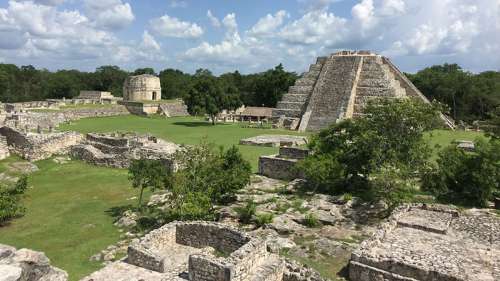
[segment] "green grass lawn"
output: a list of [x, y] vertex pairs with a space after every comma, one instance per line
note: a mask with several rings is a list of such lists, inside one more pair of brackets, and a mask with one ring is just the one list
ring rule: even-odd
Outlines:
[[200, 118], [196, 117], [183, 117], [167, 118], [158, 116], [146, 117], [131, 115], [122, 116], [84, 119], [78, 121], [71, 124], [65, 124], [61, 126], [61, 130], [72, 130], [84, 133], [93, 132], [129, 131], [152, 134], [160, 138], [180, 144], [198, 144], [204, 139], [209, 142], [220, 146], [229, 147], [232, 145], [237, 145], [244, 157], [251, 162], [254, 171], [257, 171], [258, 158], [262, 155], [276, 154], [279, 149], [270, 147], [262, 147], [243, 145], [238, 145], [240, 139], [259, 135], [270, 134], [300, 134], [296, 132], [281, 130], [250, 128], [242, 128], [240, 123], [220, 123], [214, 126]]
[[[111, 208], [136, 203], [136, 200], [127, 200], [136, 195], [137, 191], [131, 188], [127, 178], [126, 170], [114, 169], [91, 166], [78, 161], [71, 161], [66, 164], [58, 164], [51, 160], [45, 160], [36, 163], [40, 170], [30, 175], [29, 183], [30, 187], [24, 203], [27, 210], [25, 216], [14, 220], [8, 225], [0, 228], [0, 243], [12, 245], [18, 248], [24, 247], [45, 252], [51, 260], [52, 264], [65, 270], [70, 274], [70, 280], [77, 280], [101, 267], [100, 262], [90, 262], [89, 257], [99, 252], [108, 246], [117, 242], [120, 234], [113, 224], [113, 218], [110, 213]], [[0, 166], [13, 161], [12, 159], [7, 159], [0, 162]]]

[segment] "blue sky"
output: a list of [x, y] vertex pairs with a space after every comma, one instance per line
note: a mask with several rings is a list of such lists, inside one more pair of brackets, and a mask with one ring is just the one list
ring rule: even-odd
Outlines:
[[0, 62], [22, 65], [30, 64], [52, 70], [73, 68], [83, 70], [94, 70], [97, 66], [112, 64], [129, 70], [150, 66], [158, 70], [174, 67], [191, 73], [198, 68], [207, 68], [217, 73], [238, 70], [245, 73], [263, 71], [282, 62], [288, 70], [303, 72], [316, 58], [344, 49], [354, 50], [358, 49], [371, 50], [389, 57], [404, 71], [413, 72], [426, 66], [448, 62], [458, 63], [470, 71], [500, 70], [500, 0], [266, 0], [245, 1], [241, 0], [68, 0], [0, 0]]

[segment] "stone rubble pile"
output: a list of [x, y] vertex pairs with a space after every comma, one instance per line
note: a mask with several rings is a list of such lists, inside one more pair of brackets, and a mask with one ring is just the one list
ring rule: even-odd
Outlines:
[[17, 250], [13, 247], [0, 244], [0, 280], [11, 281], [68, 281], [68, 274], [64, 271], [50, 265], [50, 261], [43, 252], [38, 252], [27, 249], [23, 249]]

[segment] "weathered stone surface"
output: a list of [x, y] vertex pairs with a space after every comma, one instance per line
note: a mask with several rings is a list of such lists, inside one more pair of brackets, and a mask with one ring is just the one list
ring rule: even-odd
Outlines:
[[123, 90], [123, 94], [124, 100], [129, 101], [136, 101], [161, 100], [161, 86], [160, 79], [155, 76], [147, 74], [132, 76], [128, 77], [124, 83]]
[[44, 253], [26, 249], [21, 249], [16, 251], [16, 249], [12, 247], [4, 245], [0, 245], [0, 280], [5, 281], [67, 281], [68, 277], [67, 273], [57, 268], [50, 266], [50, 260], [46, 257]]
[[305, 145], [307, 142], [307, 138], [302, 136], [284, 135], [262, 135], [244, 139], [240, 140], [240, 144], [243, 145], [270, 146], [269, 147], [292, 146], [296, 146]]
[[83, 135], [75, 132], [47, 133], [48, 134], [30, 133], [24, 133], [16, 129], [4, 126], [0, 128], [0, 134], [4, 136], [12, 151], [24, 158], [31, 161], [35, 161], [48, 158], [55, 154], [66, 154], [70, 147], [83, 141]]
[[492, 214], [473, 210], [462, 212], [443, 206], [430, 206], [419, 204], [402, 206], [394, 212], [389, 221], [381, 226], [380, 230], [370, 239], [362, 243], [360, 248], [353, 252], [349, 272], [351, 280], [356, 281], [393, 280], [480, 280], [491, 281], [500, 279], [500, 218]]
[[173, 143], [162, 140], [152, 136], [145, 135], [112, 133], [104, 134], [89, 133], [85, 137], [85, 141], [81, 144], [72, 146], [70, 150], [70, 155], [75, 158], [83, 160], [94, 165], [121, 168], [128, 168], [132, 160], [144, 158], [149, 159], [157, 159], [162, 160], [168, 169], [176, 169], [173, 160], [173, 155], [181, 147]]

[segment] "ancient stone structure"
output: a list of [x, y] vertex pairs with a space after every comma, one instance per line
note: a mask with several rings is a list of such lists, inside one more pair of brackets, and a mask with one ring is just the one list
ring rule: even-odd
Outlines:
[[15, 128], [31, 130], [36, 130], [39, 128], [46, 130], [56, 128], [59, 124], [84, 118], [126, 115], [130, 113], [127, 108], [121, 105], [110, 105], [105, 107], [91, 108], [78, 108], [49, 112], [18, 112], [7, 114], [4, 123], [7, 126]]
[[129, 168], [131, 160], [144, 158], [149, 159], [158, 159], [163, 160], [166, 166], [170, 169], [176, 169], [173, 160], [173, 155], [181, 147], [173, 143], [162, 140], [152, 136], [132, 134], [114, 133], [104, 134], [88, 133], [83, 143], [71, 147], [70, 151], [70, 155], [77, 159], [81, 159], [91, 164], [102, 166], [121, 168]]
[[299, 146], [307, 144], [307, 138], [303, 136], [283, 135], [262, 135], [243, 139], [241, 139], [239, 143], [242, 145], [246, 145], [267, 146], [271, 147], [290, 146]]
[[279, 153], [278, 155], [262, 156], [259, 159], [258, 167], [260, 176], [261, 175], [275, 179], [290, 180], [298, 178], [303, 178], [303, 174], [299, 171], [295, 171], [294, 167], [298, 161], [305, 158], [308, 154], [308, 150], [300, 148], [292, 147], [280, 147]]
[[173, 222], [151, 232], [139, 240], [132, 243], [128, 249], [128, 255], [126, 259], [113, 263], [83, 279], [82, 281], [141, 280], [146, 281], [160, 280], [225, 281], [235, 280], [242, 281], [252, 280], [273, 281], [293, 281], [320, 280], [320, 278], [308, 279], [311, 274], [305, 275], [302, 267], [295, 263], [287, 263], [277, 255], [267, 252], [266, 242], [259, 238], [254, 237], [223, 224], [210, 222]]
[[67, 153], [70, 147], [79, 143], [83, 140], [83, 135], [75, 132], [43, 133], [30, 133], [32, 132], [25, 133], [13, 128], [4, 126], [0, 128], [0, 135], [4, 136], [8, 145], [13, 152], [30, 161], [35, 161], [49, 158], [50, 157], [55, 154], [63, 154]]
[[160, 79], [155, 76], [147, 74], [141, 75], [128, 77], [125, 82], [123, 88], [123, 96], [125, 101], [156, 101], [161, 100], [161, 88]]
[[476, 280], [489, 281], [500, 280], [500, 218], [496, 215], [479, 210], [458, 211], [449, 207], [437, 205], [414, 204], [416, 205], [405, 205], [395, 210], [389, 221], [381, 226], [378, 232], [372, 237], [361, 244], [360, 248], [353, 252], [349, 267], [350, 281], [376, 281], [380, 280], [403, 281], [431, 280], [436, 281], [472, 281]]
[[189, 116], [187, 109], [187, 107], [182, 99], [176, 99], [178, 100], [171, 101], [164, 103], [159, 104], [158, 113], [167, 117], [169, 117]]
[[106, 99], [112, 99], [116, 98], [109, 92], [99, 91], [80, 91], [80, 93], [78, 97], [76, 98], [81, 99], [93, 99], [97, 100]]
[[34, 251], [27, 249], [23, 249], [17, 250], [13, 247], [0, 244], [0, 280], [11, 281], [68, 281], [68, 274], [64, 271], [50, 265], [50, 261], [44, 253]]
[[10, 152], [8, 146], [7, 140], [5, 136], [0, 136], [0, 160], [2, 160], [10, 156]]
[[[343, 119], [355, 117], [361, 115], [364, 107], [369, 100], [376, 98], [401, 98], [412, 97], [430, 103], [423, 95], [388, 58], [365, 51], [352, 52], [348, 51], [343, 51], [327, 57], [320, 57], [301, 78], [296, 81], [295, 85], [290, 88], [288, 93], [284, 95], [273, 112], [274, 117], [288, 120], [280, 122], [287, 123], [290, 128], [302, 131], [316, 131], [324, 128], [331, 124]], [[451, 121], [445, 118], [447, 122]]]

